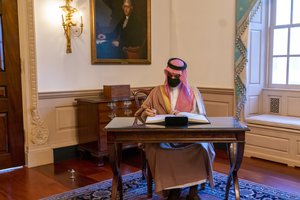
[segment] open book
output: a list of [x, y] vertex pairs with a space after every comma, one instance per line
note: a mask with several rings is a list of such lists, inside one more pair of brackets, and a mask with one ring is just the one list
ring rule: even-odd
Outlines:
[[208, 124], [210, 123], [206, 116], [204, 115], [192, 113], [185, 112], [181, 112], [176, 115], [169, 114], [157, 115], [153, 117], [149, 117], [149, 115], [146, 119], [146, 122], [144, 122], [149, 124], [154, 123], [164, 123], [166, 117], [177, 117], [175, 116], [183, 117], [187, 117], [188, 119], [188, 123], [206, 124]]

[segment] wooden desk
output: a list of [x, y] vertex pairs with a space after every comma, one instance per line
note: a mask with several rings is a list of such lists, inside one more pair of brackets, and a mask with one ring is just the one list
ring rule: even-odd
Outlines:
[[130, 117], [116, 117], [104, 128], [107, 132], [108, 152], [113, 173], [112, 192], [112, 199], [116, 200], [117, 196], [117, 191], [119, 191], [120, 199], [123, 199], [122, 184], [122, 177], [119, 171], [121, 153], [122, 143], [129, 143], [137, 142], [146, 143], [176, 142], [185, 143], [189, 143], [198, 141], [218, 143], [226, 143], [230, 164], [230, 168], [227, 181], [225, 199], [228, 199], [230, 185], [233, 180], [236, 199], [240, 199], [238, 179], [237, 173], [242, 162], [244, 152], [245, 138], [245, 132], [249, 131], [248, 127], [231, 117], [209, 117], [211, 124], [199, 125], [191, 125], [184, 127], [166, 127], [162, 125], [148, 125], [142, 123], [138, 118]]

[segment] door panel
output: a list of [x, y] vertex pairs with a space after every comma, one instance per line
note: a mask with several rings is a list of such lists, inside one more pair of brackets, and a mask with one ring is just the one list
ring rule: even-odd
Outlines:
[[24, 142], [22, 100], [21, 79], [21, 71], [19, 45], [17, 0], [0, 0], [0, 74], [0, 169], [18, 166], [25, 164]]

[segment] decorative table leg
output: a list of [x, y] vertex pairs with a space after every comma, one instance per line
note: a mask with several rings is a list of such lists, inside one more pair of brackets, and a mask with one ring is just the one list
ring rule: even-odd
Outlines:
[[148, 163], [146, 163], [147, 167], [147, 176], [146, 174], [147, 180], [147, 196], [148, 198], [152, 198], [152, 187], [153, 179], [151, 171], [149, 166]]
[[122, 179], [119, 170], [119, 165], [117, 149], [117, 145], [115, 144], [108, 144], [109, 161], [110, 163], [113, 174], [112, 187], [112, 194], [111, 199], [113, 200], [117, 200], [117, 189], [120, 189], [120, 186], [118, 185], [122, 185]]
[[[116, 147], [117, 147], [117, 164], [119, 170], [120, 168], [121, 161], [122, 159], [122, 144], [118, 143]], [[122, 176], [119, 172], [119, 181], [118, 188], [120, 200], [123, 200], [123, 187], [122, 180]]]
[[237, 173], [241, 165], [243, 159], [244, 149], [245, 143], [241, 142], [242, 143], [233, 143], [227, 144], [227, 151], [230, 163], [230, 169], [227, 180], [226, 188], [225, 199], [228, 199], [231, 182], [233, 179], [233, 182], [235, 190], [235, 194], [236, 200], [240, 200], [240, 195], [238, 178]]

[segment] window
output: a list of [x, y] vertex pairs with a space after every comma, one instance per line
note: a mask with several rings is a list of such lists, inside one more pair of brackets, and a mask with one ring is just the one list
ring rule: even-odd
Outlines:
[[300, 6], [300, 0], [270, 0], [269, 27], [269, 60], [269, 86], [275, 88], [300, 88], [300, 14], [299, 10]]

